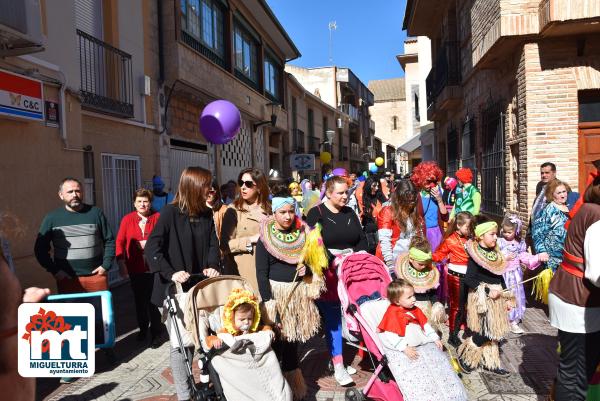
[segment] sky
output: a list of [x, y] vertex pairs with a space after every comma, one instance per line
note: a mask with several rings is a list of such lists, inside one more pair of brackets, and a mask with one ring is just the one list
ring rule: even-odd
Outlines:
[[[365, 85], [371, 80], [395, 78], [405, 76], [403, 71], [395, 56], [403, 53], [403, 43], [407, 33], [401, 29], [407, 0], [266, 0], [270, 7], [302, 55], [299, 59], [292, 61], [291, 64], [306, 67], [318, 67], [332, 65], [350, 68]], [[329, 60], [329, 24], [332, 20], [336, 22], [337, 30], [332, 31], [333, 64]]]

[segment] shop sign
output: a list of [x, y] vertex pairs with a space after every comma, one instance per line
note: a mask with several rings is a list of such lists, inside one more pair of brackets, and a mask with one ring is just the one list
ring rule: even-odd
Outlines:
[[0, 70], [0, 115], [22, 118], [39, 121], [44, 121], [43, 85], [41, 81], [7, 71]]

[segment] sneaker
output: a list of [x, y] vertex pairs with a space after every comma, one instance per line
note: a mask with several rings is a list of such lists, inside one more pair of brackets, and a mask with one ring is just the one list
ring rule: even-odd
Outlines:
[[357, 374], [357, 370], [351, 366], [349, 365], [350, 366], [346, 366], [346, 372], [351, 375]]
[[501, 368], [489, 369], [488, 369], [484, 367], [484, 370], [501, 376], [505, 376], [510, 374], [510, 372], [506, 370]]
[[458, 361], [459, 365], [462, 371], [467, 374], [471, 373], [473, 370], [473, 368], [472, 368], [463, 361], [459, 356]]
[[77, 379], [78, 378], [70, 377], [64, 377], [60, 378], [60, 384], [70, 384], [76, 381]]
[[519, 326], [517, 322], [512, 322], [511, 325], [511, 332], [515, 334], [523, 334], [524, 332], [524, 330], [520, 327]]
[[352, 379], [343, 365], [344, 364], [334, 365], [334, 377], [338, 384], [342, 386], [346, 386], [354, 383]]

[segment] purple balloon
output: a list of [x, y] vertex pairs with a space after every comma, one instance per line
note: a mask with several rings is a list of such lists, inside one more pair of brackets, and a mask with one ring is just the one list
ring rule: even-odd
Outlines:
[[241, 124], [241, 116], [237, 107], [232, 103], [226, 100], [219, 100], [209, 103], [203, 110], [199, 122], [201, 132], [208, 142], [215, 144], [224, 144], [229, 142], [238, 134]]
[[333, 175], [336, 176], [341, 176], [343, 177], [348, 175], [347, 172], [347, 170], [343, 168], [335, 168], [332, 172]]

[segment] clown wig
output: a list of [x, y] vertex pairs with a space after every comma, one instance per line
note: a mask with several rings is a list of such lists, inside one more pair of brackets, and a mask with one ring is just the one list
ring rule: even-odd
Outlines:
[[471, 184], [473, 179], [473, 174], [470, 168], [463, 167], [458, 170], [455, 175], [457, 179], [461, 181], [464, 184]]
[[418, 189], [426, 189], [428, 184], [430, 180], [434, 179], [436, 183], [441, 181], [443, 177], [443, 173], [437, 163], [433, 161], [426, 161], [428, 162], [423, 162], [417, 165], [413, 170], [411, 178], [412, 181]]

